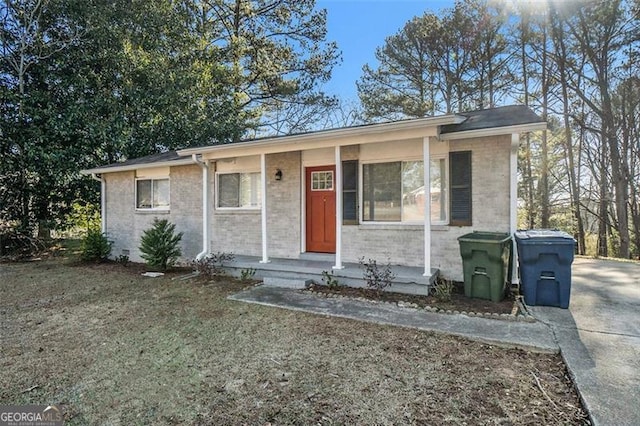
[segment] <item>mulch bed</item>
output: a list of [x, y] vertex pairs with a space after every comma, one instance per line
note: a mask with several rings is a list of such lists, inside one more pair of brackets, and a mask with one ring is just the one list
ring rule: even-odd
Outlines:
[[379, 293], [374, 290], [366, 288], [357, 288], [345, 286], [330, 287], [320, 284], [313, 284], [307, 289], [313, 292], [325, 295], [338, 295], [346, 297], [359, 298], [363, 298], [385, 302], [392, 303], [404, 302], [406, 304], [414, 304], [421, 308], [430, 307], [445, 311], [472, 312], [478, 313], [501, 314], [506, 314], [511, 315], [514, 309], [515, 298], [513, 294], [509, 292], [503, 300], [499, 302], [494, 302], [490, 300], [471, 298], [465, 297], [462, 283], [455, 283], [454, 291], [449, 302], [443, 302], [432, 296], [414, 295], [398, 293], [392, 291], [384, 291]]

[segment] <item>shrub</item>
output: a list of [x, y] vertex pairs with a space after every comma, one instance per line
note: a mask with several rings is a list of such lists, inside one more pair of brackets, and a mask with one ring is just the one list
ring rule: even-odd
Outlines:
[[369, 259], [367, 262], [363, 256], [359, 261], [360, 266], [363, 270], [363, 276], [368, 288], [375, 290], [379, 296], [382, 291], [391, 285], [393, 280], [396, 276], [392, 271], [389, 261], [386, 265], [379, 265], [375, 259]]
[[102, 232], [100, 229], [94, 227], [89, 229], [82, 241], [81, 252], [81, 258], [86, 261], [96, 261], [98, 262], [106, 260], [109, 256], [111, 252], [111, 246], [112, 244]]
[[333, 289], [338, 288], [340, 285], [337, 278], [335, 278], [333, 271], [329, 272], [323, 269], [322, 274], [322, 281], [328, 288]]
[[251, 280], [254, 276], [256, 272], [257, 271], [253, 268], [247, 268], [241, 270], [241, 278], [240, 276], [241, 281], [247, 281]]
[[46, 247], [43, 241], [35, 237], [32, 231], [21, 226], [20, 221], [11, 221], [0, 219], [0, 257], [5, 257], [9, 259], [17, 259], [34, 256], [43, 251]]
[[[232, 253], [218, 252], [209, 254], [207, 256], [192, 262], [192, 266], [194, 270], [207, 277], [211, 278], [225, 274], [223, 268], [225, 263], [233, 260], [235, 256]], [[246, 270], [243, 270], [243, 277]], [[255, 270], [253, 272], [255, 275]]]
[[451, 296], [454, 289], [454, 285], [452, 281], [443, 279], [438, 279], [434, 284], [431, 289], [431, 293], [436, 300], [440, 302], [447, 302], [451, 301]]
[[150, 266], [164, 271], [175, 264], [176, 260], [181, 256], [181, 250], [179, 246], [183, 233], [175, 233], [175, 224], [170, 223], [167, 219], [160, 220], [155, 217], [152, 227], [144, 231], [141, 240], [141, 244], [139, 248], [141, 252], [141, 256], [146, 262]]

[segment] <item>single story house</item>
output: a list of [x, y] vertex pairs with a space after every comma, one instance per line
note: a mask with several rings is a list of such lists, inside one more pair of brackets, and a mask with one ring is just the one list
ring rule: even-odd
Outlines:
[[491, 109], [242, 141], [235, 143], [191, 148], [144, 157], [83, 171], [102, 182], [102, 229], [113, 243], [113, 255], [127, 254], [133, 261], [141, 261], [139, 247], [141, 235], [155, 217], [170, 219], [183, 234], [182, 253], [186, 260], [217, 252], [230, 252], [236, 255], [237, 267], [253, 267], [259, 276], [282, 276], [296, 272], [319, 277], [321, 270], [331, 270], [346, 281], [356, 277], [357, 263], [361, 257], [395, 265], [406, 283], [416, 284], [419, 288], [397, 288], [401, 291], [422, 292], [437, 273], [449, 279], [462, 281], [462, 265], [457, 237], [473, 231], [515, 232], [516, 228], [517, 196], [517, 153], [522, 133], [546, 129], [546, 123], [525, 106], [509, 106]]

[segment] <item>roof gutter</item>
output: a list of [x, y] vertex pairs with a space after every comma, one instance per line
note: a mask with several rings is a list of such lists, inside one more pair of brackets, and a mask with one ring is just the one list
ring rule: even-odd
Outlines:
[[101, 183], [101, 233], [105, 235], [107, 230], [106, 227], [106, 216], [107, 212], [106, 207], [106, 182], [103, 176], [99, 176], [95, 173], [91, 173], [91, 178]]
[[200, 260], [209, 254], [210, 250], [210, 239], [209, 237], [210, 225], [209, 221], [211, 216], [210, 213], [209, 192], [209, 162], [198, 159], [197, 154], [192, 154], [191, 158], [191, 162], [199, 165], [202, 170], [202, 247], [202, 251], [196, 255], [196, 260]]
[[178, 150], [178, 155], [183, 156], [219, 151], [231, 150], [246, 147], [266, 147], [293, 142], [298, 143], [338, 139], [352, 136], [373, 135], [393, 131], [397, 131], [410, 130], [428, 127], [453, 124], [459, 124], [465, 121], [466, 117], [460, 115], [450, 114], [442, 116], [408, 120], [399, 122], [394, 122], [327, 130], [295, 135], [283, 136], [218, 145]]
[[193, 164], [193, 161], [189, 158], [175, 160], [140, 164], [134, 164], [121, 166], [105, 167], [100, 167], [92, 169], [83, 170], [79, 173], [86, 175], [92, 174], [113, 173], [117, 172], [130, 171], [153, 168], [164, 167], [169, 167], [187, 165]]
[[518, 125], [480, 129], [439, 134], [439, 140], [453, 140], [473, 138], [502, 135], [517, 133], [523, 133], [547, 129], [547, 122], [535, 122], [537, 123], [520, 124]]

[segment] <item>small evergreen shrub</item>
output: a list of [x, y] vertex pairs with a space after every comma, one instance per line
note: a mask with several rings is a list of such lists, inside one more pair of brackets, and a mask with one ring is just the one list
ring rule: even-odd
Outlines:
[[93, 227], [88, 230], [86, 235], [82, 241], [81, 256], [82, 260], [87, 261], [93, 261], [100, 262], [106, 260], [109, 256], [111, 252], [111, 246], [112, 244], [102, 232], [97, 227]]
[[368, 288], [375, 290], [379, 296], [382, 291], [391, 285], [396, 276], [392, 270], [389, 262], [385, 265], [379, 265], [375, 259], [369, 259], [367, 262], [363, 256], [359, 261], [360, 266], [363, 270], [363, 276]]
[[141, 256], [149, 266], [164, 271], [175, 264], [176, 260], [181, 256], [181, 250], [179, 246], [183, 233], [176, 233], [174, 224], [165, 219], [160, 220], [155, 217], [152, 227], [144, 231], [141, 240], [141, 244], [139, 248], [141, 252]]

